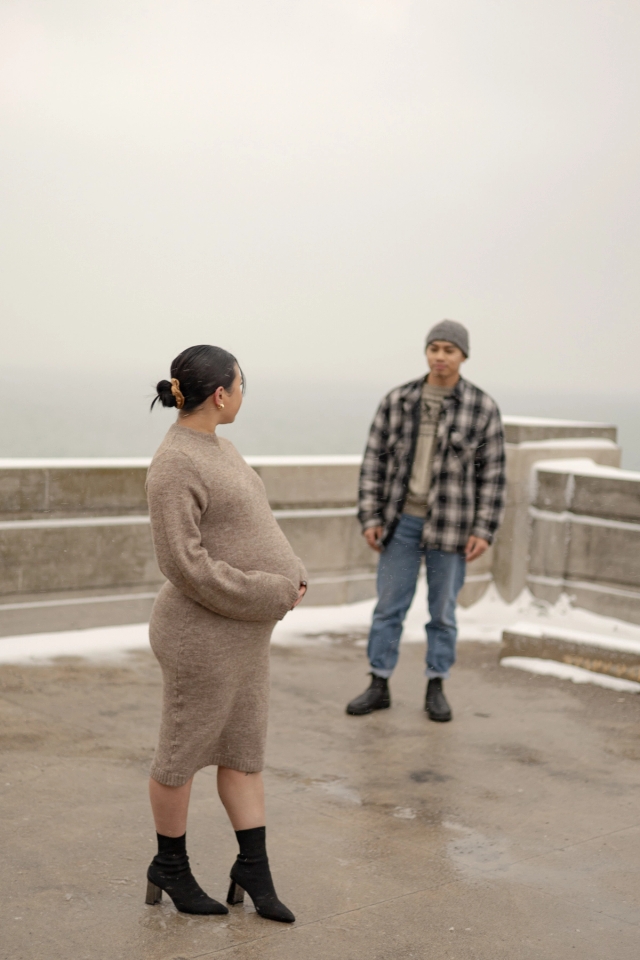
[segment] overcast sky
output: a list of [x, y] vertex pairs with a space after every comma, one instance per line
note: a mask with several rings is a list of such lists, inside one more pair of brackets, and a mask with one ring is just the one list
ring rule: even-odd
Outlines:
[[138, 367], [165, 377], [171, 357], [191, 343], [214, 342], [235, 352], [250, 376], [395, 381], [420, 373], [423, 336], [430, 325], [446, 315], [470, 327], [473, 356], [467, 374], [482, 386], [636, 392], [640, 346], [639, 137], [640, 5], [632, 0], [260, 0], [109, 0], [4, 0], [0, 5], [1, 298], [4, 366], [131, 370]]

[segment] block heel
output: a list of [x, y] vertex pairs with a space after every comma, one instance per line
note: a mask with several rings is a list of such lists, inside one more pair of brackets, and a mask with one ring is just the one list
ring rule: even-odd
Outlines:
[[245, 891], [232, 877], [227, 897], [227, 903], [231, 905], [243, 904], [244, 900]]
[[162, 889], [151, 881], [148, 879], [145, 903], [149, 905], [155, 905], [161, 902], [162, 898]]

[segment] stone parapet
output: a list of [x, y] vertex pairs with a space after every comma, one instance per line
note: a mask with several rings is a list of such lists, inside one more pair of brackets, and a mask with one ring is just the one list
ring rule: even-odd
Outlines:
[[[145, 496], [145, 477], [150, 458], [90, 459], [0, 460], [0, 635], [145, 620], [162, 579], [154, 557]], [[569, 567], [562, 551], [566, 536], [566, 519], [555, 514], [567, 510], [565, 486], [548, 478], [538, 492], [548, 503], [533, 509], [555, 513], [541, 537], [543, 516], [536, 517], [531, 549], [535, 570], [528, 571], [532, 467], [543, 460], [586, 459], [614, 468], [620, 463], [620, 451], [615, 442], [615, 426], [506, 416], [507, 456], [507, 504], [505, 521], [493, 549], [468, 569], [467, 581], [459, 599], [465, 607], [479, 600], [493, 579], [504, 598], [512, 601], [525, 585], [529, 572], [541, 593], [555, 596], [567, 576], [572, 576], [572, 590], [579, 598], [605, 588], [595, 576], [588, 531], [575, 532]], [[350, 602], [374, 597], [377, 557], [365, 544], [355, 515], [360, 456], [247, 457], [262, 479], [277, 520], [309, 570], [309, 603], [318, 605]], [[615, 469], [607, 474], [608, 519], [622, 524], [635, 523], [639, 512], [633, 481]], [[572, 486], [573, 509], [597, 518], [605, 474], [587, 474]], [[613, 555], [621, 531], [608, 533], [607, 548]], [[619, 571], [619, 590], [626, 574]], [[607, 603], [615, 595], [607, 588]], [[546, 581], [556, 577], [552, 590]]]
[[43, 520], [0, 521], [0, 561], [2, 569], [0, 596], [69, 590], [113, 589], [125, 586], [148, 586], [161, 584], [162, 577], [156, 563], [151, 542], [149, 516], [59, 518]]
[[51, 459], [0, 459], [0, 520], [93, 516], [117, 516], [147, 513], [147, 504], [145, 490], [145, 480], [150, 458], [101, 458]]
[[570, 594], [576, 604], [601, 614], [640, 623], [640, 473], [603, 467], [587, 459], [577, 459], [535, 465], [531, 509], [531, 543], [527, 582], [534, 596], [554, 603], [562, 593]]
[[507, 476], [506, 505], [504, 521], [496, 539], [493, 563], [493, 575], [498, 591], [507, 602], [511, 602], [521, 593], [527, 582], [530, 522], [529, 510], [531, 477], [534, 464], [541, 461], [571, 458], [586, 458], [607, 466], [620, 467], [621, 451], [616, 442], [616, 427], [607, 424], [587, 423], [539, 418], [505, 417]]
[[[131, 459], [15, 460], [0, 462], [0, 635], [136, 622], [148, 619], [153, 599], [163, 581], [154, 556], [145, 492], [145, 480], [150, 458]], [[309, 571], [309, 602], [319, 605], [352, 602], [375, 594], [376, 555], [366, 547], [355, 515], [360, 456], [308, 457], [254, 457], [247, 460], [263, 479], [274, 515]]]
[[593, 438], [602, 438], [617, 442], [617, 429], [616, 425], [597, 422], [567, 420], [548, 418], [517, 416], [505, 416], [503, 419], [506, 443], [518, 445], [530, 442], [541, 442], [549, 440], [557, 440]]
[[291, 510], [342, 508], [355, 508], [357, 495], [359, 473], [362, 459], [359, 455], [337, 456], [260, 456], [246, 457], [247, 461], [263, 480], [272, 509]]

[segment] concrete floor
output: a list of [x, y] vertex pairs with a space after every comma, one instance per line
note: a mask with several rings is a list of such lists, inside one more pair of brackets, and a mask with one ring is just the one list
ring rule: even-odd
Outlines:
[[[158, 723], [160, 677], [150, 653], [107, 666], [66, 659], [51, 667], [0, 667], [1, 770], [3, 879], [0, 956], [14, 960], [182, 960], [220, 956], [232, 960], [394, 960], [414, 957], [432, 960], [568, 960], [636, 960], [640, 952], [640, 698], [499, 668], [496, 647], [465, 643], [448, 690], [456, 714], [453, 724], [434, 725], [422, 713], [421, 648], [406, 645], [392, 685], [393, 709], [364, 718], [346, 717], [343, 705], [366, 684], [364, 652], [349, 638], [328, 645], [273, 650], [273, 696], [267, 771], [269, 846], [277, 890], [299, 919], [291, 928], [260, 919], [249, 906], [234, 908], [227, 918], [193, 918], [178, 914], [171, 904], [144, 906], [145, 869], [155, 849], [146, 795], [146, 777]], [[196, 777], [188, 843], [197, 877], [211, 895], [223, 899], [236, 842], [215, 793], [213, 768]]]

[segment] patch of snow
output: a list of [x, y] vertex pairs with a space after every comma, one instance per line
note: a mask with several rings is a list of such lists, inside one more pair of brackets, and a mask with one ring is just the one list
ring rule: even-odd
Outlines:
[[536, 674], [556, 677], [560, 679], [567, 679], [578, 684], [590, 683], [613, 690], [634, 693], [640, 693], [640, 683], [598, 673], [575, 666], [551, 660], [523, 657], [508, 657], [501, 660], [501, 666], [515, 668]]
[[[556, 628], [578, 631], [582, 635], [608, 636], [615, 640], [627, 640], [640, 645], [640, 626], [573, 607], [568, 596], [563, 595], [554, 606], [537, 599], [526, 589], [512, 604], [505, 603], [493, 583], [479, 601], [469, 608], [457, 607], [459, 641], [501, 642], [503, 629], [525, 621], [532, 628], [538, 627], [550, 631]], [[372, 599], [358, 603], [332, 607], [314, 607], [301, 605], [276, 626], [272, 642], [285, 646], [299, 645], [306, 642], [327, 642], [340, 635], [367, 635], [376, 601]], [[425, 639], [425, 623], [428, 618], [427, 609], [426, 586], [423, 573], [406, 620], [402, 639], [404, 643], [423, 643]]]
[[557, 628], [577, 631], [584, 635], [592, 634], [630, 640], [640, 644], [640, 625], [596, 614], [573, 606], [568, 594], [563, 594], [555, 605], [536, 599], [526, 588], [512, 604], [504, 603], [493, 583], [478, 603], [466, 609], [458, 609], [459, 640], [484, 640], [500, 642], [503, 629], [514, 626], [519, 622], [526, 621], [530, 627], [539, 626], [550, 633]]
[[350, 604], [317, 607], [301, 605], [296, 608], [277, 624], [271, 641], [278, 646], [298, 646], [306, 642], [329, 642], [332, 638], [344, 635], [364, 634], [368, 631], [376, 601], [373, 599]]
[[101, 660], [118, 658], [126, 652], [149, 648], [148, 623], [51, 633], [44, 633], [0, 638], [0, 663], [24, 663], [49, 662], [58, 657], [70, 656]]

